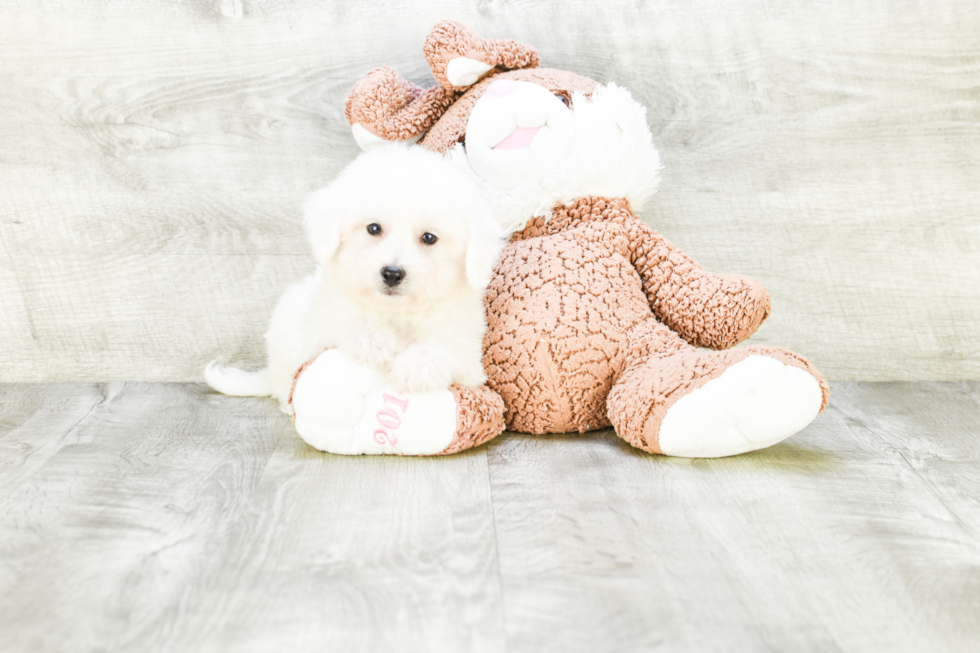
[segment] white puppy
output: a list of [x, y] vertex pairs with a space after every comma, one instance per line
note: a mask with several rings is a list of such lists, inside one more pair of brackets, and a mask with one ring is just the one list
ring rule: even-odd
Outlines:
[[482, 364], [482, 344], [486, 328], [483, 295], [505, 240], [472, 177], [439, 155], [416, 146], [392, 145], [378, 147], [358, 157], [326, 188], [312, 194], [303, 207], [305, 227], [318, 267], [311, 276], [288, 289], [275, 308], [266, 337], [268, 368], [254, 374], [209, 363], [205, 375], [210, 386], [226, 395], [275, 396], [286, 411], [294, 374], [302, 364], [329, 347], [337, 347], [353, 360], [384, 371], [394, 388], [408, 392], [424, 392], [448, 387], [452, 383], [479, 387], [486, 379]]

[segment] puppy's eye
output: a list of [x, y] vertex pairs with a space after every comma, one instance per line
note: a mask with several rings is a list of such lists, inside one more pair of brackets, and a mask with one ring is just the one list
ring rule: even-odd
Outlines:
[[568, 98], [564, 94], [558, 93], [554, 93], [555, 97], [556, 97], [563, 102], [566, 106], [570, 106], [570, 102]]
[[431, 233], [427, 232], [421, 236], [421, 242], [427, 245], [432, 245], [436, 243], [439, 237]]
[[382, 228], [379, 224], [375, 223], [370, 223], [372, 224], [367, 225], [367, 232], [371, 235], [376, 236], [382, 234]]

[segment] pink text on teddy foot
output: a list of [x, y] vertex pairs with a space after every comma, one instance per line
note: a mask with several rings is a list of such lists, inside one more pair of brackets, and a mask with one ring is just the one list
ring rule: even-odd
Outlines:
[[[374, 440], [379, 444], [387, 444], [394, 445], [398, 442], [396, 434], [397, 429], [401, 426], [401, 418], [393, 408], [386, 407], [376, 413], [376, 418], [377, 422], [380, 427], [374, 433]], [[389, 403], [400, 409], [403, 416], [407, 409], [408, 403], [408, 398], [403, 398], [395, 397], [386, 393], [381, 393], [385, 403]]]

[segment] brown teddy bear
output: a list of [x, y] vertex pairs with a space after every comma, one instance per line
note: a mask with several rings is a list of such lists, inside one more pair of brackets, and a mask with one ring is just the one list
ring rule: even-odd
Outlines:
[[[783, 348], [750, 346], [731, 349], [754, 333], [770, 312], [770, 297], [761, 284], [742, 275], [709, 273], [639, 219], [633, 211], [657, 190], [660, 165], [643, 109], [624, 89], [560, 70], [538, 68], [539, 58], [532, 47], [511, 41], [482, 39], [457, 22], [439, 23], [426, 38], [423, 51], [439, 86], [426, 91], [399, 78], [391, 68], [375, 69], [356, 84], [347, 101], [346, 114], [360, 147], [393, 140], [410, 141], [444, 154], [477, 176], [499, 222], [513, 233], [485, 296], [488, 324], [483, 357], [490, 391], [456, 390], [456, 433], [444, 436], [442, 449], [412, 453], [451, 453], [486, 441], [500, 431], [498, 396], [501, 400], [508, 429], [536, 434], [595, 430], [612, 425], [620, 437], [646, 452], [695, 457], [728, 456], [770, 446], [803, 429], [827, 405], [829, 385], [806, 359]], [[297, 417], [316, 410], [311, 400], [306, 407], [295, 406]]]

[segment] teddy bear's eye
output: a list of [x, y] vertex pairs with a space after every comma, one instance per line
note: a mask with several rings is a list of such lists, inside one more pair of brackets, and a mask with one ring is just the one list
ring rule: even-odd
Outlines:
[[435, 244], [439, 237], [431, 233], [427, 232], [421, 236], [421, 242], [427, 245], [431, 245]]
[[558, 93], [554, 93], [555, 97], [556, 97], [563, 102], [566, 106], [570, 106], [570, 102], [568, 98], [564, 94]]
[[367, 225], [367, 230], [370, 235], [376, 236], [382, 234], [382, 228], [379, 224], [375, 223], [370, 223], [372, 224]]

